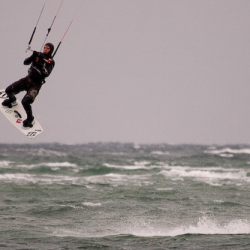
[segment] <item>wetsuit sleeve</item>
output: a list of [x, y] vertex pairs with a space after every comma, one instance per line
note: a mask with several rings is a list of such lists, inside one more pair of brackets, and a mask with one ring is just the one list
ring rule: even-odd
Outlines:
[[44, 77], [48, 77], [51, 73], [55, 65], [55, 63], [53, 59], [51, 59], [51, 61], [44, 63], [42, 70], [43, 74]]
[[38, 55], [39, 53], [37, 51], [33, 51], [33, 54], [29, 57], [24, 60], [24, 65], [28, 65], [31, 64]]

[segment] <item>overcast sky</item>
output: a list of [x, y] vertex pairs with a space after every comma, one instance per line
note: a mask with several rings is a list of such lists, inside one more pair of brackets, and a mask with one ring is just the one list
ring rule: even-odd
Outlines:
[[[34, 116], [38, 119], [44, 129], [43, 133], [33, 140], [26, 138], [2, 116], [0, 143], [28, 143], [53, 142], [72, 144], [77, 143], [104, 142], [164, 143], [175, 144], [184, 143], [207, 144], [250, 143], [250, 1], [240, 0], [83, 0], [80, 10], [81, 0], [65, 0], [47, 40], [57, 46], [72, 19], [73, 22], [55, 57], [56, 65], [54, 69], [33, 105]], [[25, 50], [45, 0], [0, 0], [1, 63], [0, 88], [5, 88], [14, 81], [26, 76], [28, 67], [23, 65], [23, 60], [32, 53]], [[31, 45], [33, 49], [39, 51], [60, 4], [61, 0], [48, 0]], [[21, 92], [17, 97], [21, 99], [25, 92]]]

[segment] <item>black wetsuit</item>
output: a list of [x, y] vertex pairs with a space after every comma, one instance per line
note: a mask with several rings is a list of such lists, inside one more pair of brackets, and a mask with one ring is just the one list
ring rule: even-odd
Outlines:
[[32, 55], [24, 60], [24, 65], [31, 65], [28, 71], [28, 75], [25, 77], [13, 83], [5, 89], [10, 101], [15, 101], [15, 95], [22, 91], [27, 91], [26, 95], [22, 98], [22, 104], [27, 114], [27, 119], [33, 120], [33, 118], [31, 105], [34, 101], [40, 90], [42, 85], [45, 83], [45, 78], [49, 76], [53, 69], [55, 65], [54, 61], [51, 57], [51, 53], [49, 54], [39, 53], [34, 51]]

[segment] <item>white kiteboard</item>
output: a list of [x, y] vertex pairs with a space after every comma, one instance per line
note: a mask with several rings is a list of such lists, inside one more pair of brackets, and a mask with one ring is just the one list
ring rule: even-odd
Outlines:
[[2, 103], [4, 100], [8, 98], [6, 93], [4, 89], [0, 91], [0, 109], [1, 111], [8, 120], [20, 131], [25, 135], [31, 139], [37, 136], [43, 132], [43, 130], [41, 126], [35, 118], [33, 126], [34, 127], [30, 128], [23, 127], [23, 122], [27, 117], [26, 113], [22, 105], [19, 100], [16, 100], [17, 105], [10, 108], [3, 106]]

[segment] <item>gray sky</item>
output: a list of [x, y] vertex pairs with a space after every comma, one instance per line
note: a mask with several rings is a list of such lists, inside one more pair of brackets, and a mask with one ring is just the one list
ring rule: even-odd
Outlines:
[[[250, 1], [240, 0], [90, 0], [84, 0], [79, 12], [74, 16], [82, 0], [65, 0], [56, 20], [47, 41], [53, 43], [57, 46], [70, 22], [74, 18], [72, 25], [55, 57], [56, 66], [33, 105], [34, 114], [44, 128], [44, 133], [32, 140], [25, 137], [2, 116], [1, 121], [1, 134], [0, 143], [32, 143], [49, 142], [70, 143], [105, 142], [163, 143], [197, 143], [201, 144], [250, 143], [250, 52]], [[44, 0], [0, 0], [1, 60], [1, 72], [0, 79], [2, 88], [27, 75], [28, 67], [23, 65], [23, 60], [32, 53], [25, 52], [31, 35], [43, 5]], [[48, 0], [32, 43], [32, 49], [40, 50], [47, 32], [60, 4], [60, 0]], [[24, 96], [23, 92], [18, 95], [19, 100]]]

